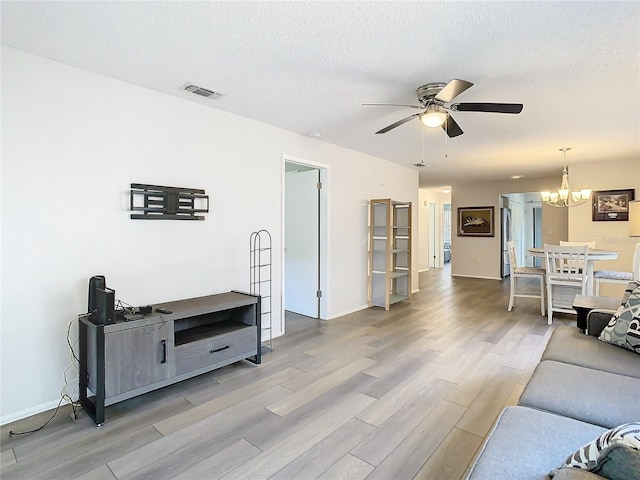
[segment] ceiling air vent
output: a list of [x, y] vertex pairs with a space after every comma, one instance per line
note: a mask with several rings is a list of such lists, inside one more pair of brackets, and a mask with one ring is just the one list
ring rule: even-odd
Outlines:
[[222, 98], [223, 94], [191, 84], [188, 84], [183, 87], [186, 91], [208, 98], [217, 99]]

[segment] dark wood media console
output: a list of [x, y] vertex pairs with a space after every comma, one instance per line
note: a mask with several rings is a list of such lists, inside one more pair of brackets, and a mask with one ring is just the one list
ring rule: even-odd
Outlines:
[[[154, 305], [151, 313], [138, 320], [129, 321], [119, 320], [114, 324], [103, 325], [94, 323], [90, 317], [82, 318], [79, 324], [79, 358], [80, 362], [79, 399], [82, 405], [99, 427], [105, 420], [105, 407], [116, 403], [244, 359], [257, 364], [261, 363], [261, 297], [241, 292], [230, 292]], [[172, 313], [158, 313], [155, 309], [163, 309]]]

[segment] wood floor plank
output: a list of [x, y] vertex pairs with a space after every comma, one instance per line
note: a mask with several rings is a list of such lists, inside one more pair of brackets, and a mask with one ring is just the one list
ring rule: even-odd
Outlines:
[[517, 382], [520, 371], [509, 367], [502, 366], [499, 371], [498, 380], [492, 383], [493, 388], [489, 389], [485, 388], [477, 397], [456, 426], [458, 428], [473, 434], [483, 437], [488, 433], [495, 419], [501, 410], [506, 400], [510, 395]]
[[245, 440], [241, 439], [222, 450], [214, 454], [203, 461], [198, 463], [192, 467], [185, 470], [173, 478], [173, 480], [189, 480], [198, 479], [217, 480], [243, 463], [261, 453], [262, 451]]
[[413, 430], [435, 409], [440, 405], [442, 400], [453, 388], [452, 384], [437, 379], [420, 391], [406, 404], [351, 451], [354, 455], [372, 465], [378, 466], [407, 436]]
[[458, 480], [464, 477], [467, 466], [480, 446], [483, 440], [481, 437], [454, 428], [436, 450], [416, 475], [413, 480], [430, 480], [439, 479]]
[[347, 379], [365, 370], [376, 363], [375, 361], [367, 358], [360, 358], [333, 372], [297, 391], [286, 398], [267, 406], [267, 409], [281, 416], [286, 415], [291, 412], [330, 389], [343, 382]]
[[106, 464], [104, 464], [92, 470], [72, 479], [74, 480], [117, 480], [116, 478]]
[[450, 329], [450, 330], [442, 335], [436, 340], [430, 339], [432, 349], [441, 352], [438, 356], [438, 363], [445, 365], [449, 365], [460, 361], [460, 351], [464, 350], [468, 350], [476, 344], [484, 339], [476, 330], [465, 325], [460, 325]]
[[495, 353], [486, 353], [476, 364], [473, 368], [469, 368], [464, 373], [457, 375], [457, 385], [445, 399], [464, 406], [470, 406], [485, 388], [488, 383], [494, 378], [500, 375], [500, 371], [505, 361], [503, 356]]
[[522, 336], [522, 337], [516, 348], [512, 350], [505, 365], [514, 368], [521, 370], [534, 363], [537, 363], [540, 359], [540, 354], [537, 347], [539, 346], [543, 338], [537, 335], [527, 334]]
[[437, 376], [440, 379], [454, 383], [459, 383], [463, 377], [476, 368], [476, 365], [491, 351], [493, 344], [484, 341], [480, 341], [475, 343], [465, 350], [465, 354], [461, 356], [457, 361], [453, 361], [447, 364], [440, 364], [441, 357], [440, 355], [435, 358], [433, 362], [439, 366]]
[[309, 428], [310, 423], [352, 396], [354, 392], [359, 392], [366, 389], [376, 378], [360, 373], [292, 412], [282, 417], [265, 409], [271, 415], [262, 419], [262, 422], [244, 430], [243, 435], [251, 443], [262, 450], [266, 450], [291, 435], [295, 435], [299, 431]]
[[337, 461], [333, 466], [316, 480], [364, 480], [374, 470], [373, 466], [350, 454], [347, 454]]
[[520, 343], [523, 337], [529, 333], [531, 326], [529, 321], [525, 321], [521, 319], [517, 320], [514, 319], [514, 322], [502, 339], [490, 350], [494, 353], [501, 354], [507, 356], [513, 353]]
[[[157, 401], [158, 396], [151, 396], [148, 408], [144, 409], [140, 401], [130, 402], [128, 406], [118, 405], [119, 408], [110, 410], [110, 419], [101, 428], [97, 427], [84, 411], [74, 423], [67, 416], [68, 429], [56, 430], [57, 437], [51, 438], [48, 434], [41, 437], [36, 434], [25, 435], [16, 439], [20, 443], [14, 448], [22, 453], [17, 458], [18, 462], [15, 466], [16, 478], [28, 478], [48, 469], [54, 469], [64, 464], [70, 464], [84, 457], [89, 457], [94, 464], [85, 467], [89, 469], [99, 464], [98, 459], [105, 458], [104, 463], [118, 456], [122, 445], [132, 450], [132, 440], [137, 448], [142, 445], [136, 441], [140, 438], [149, 443], [160, 437], [156, 429], [148, 430], [152, 423], [157, 419], [183, 411], [193, 406], [183, 399], [177, 398], [169, 399], [165, 405]], [[64, 438], [65, 442], [60, 442], [59, 438]], [[129, 415], [122, 415], [125, 410]], [[109, 457], [111, 451], [116, 452]], [[141, 431], [141, 437], [136, 436]], [[100, 454], [94, 455], [97, 450]], [[8, 441], [13, 441], [15, 436]]]
[[2, 480], [23, 480], [27, 478], [31, 480], [41, 479], [45, 480], [63, 478], [72, 478], [83, 474], [95, 469], [104, 464], [129, 452], [145, 446], [161, 437], [150, 425], [124, 438], [117, 437], [109, 439], [106, 437], [89, 444], [76, 444], [74, 449], [67, 453], [64, 448], [54, 448], [47, 454], [18, 463], [2, 471]]
[[275, 386], [286, 382], [292, 378], [301, 374], [302, 372], [292, 367], [290, 367], [278, 373], [256, 382], [247, 384], [244, 386], [231, 391], [226, 395], [214, 399], [156, 423], [154, 427], [165, 436], [169, 435], [198, 421], [235, 405], [270, 389]]
[[270, 480], [309, 479], [315, 478], [321, 475], [330, 468], [373, 431], [376, 428], [355, 418], [350, 420], [312, 448], [302, 454], [270, 478]]
[[413, 371], [398, 385], [392, 390], [380, 398], [371, 406], [358, 415], [358, 419], [375, 426], [380, 426], [405, 405], [411, 401], [418, 393], [429, 385], [435, 378], [439, 367], [431, 361]]
[[109, 409], [108, 420], [99, 429], [84, 410], [79, 413], [78, 418], [74, 423], [67, 415], [66, 419], [67, 427], [63, 429], [54, 429], [50, 431], [18, 437], [12, 437], [6, 442], [8, 446], [16, 443], [15, 449], [18, 462], [42, 457], [49, 458], [53, 451], [59, 447], [59, 438], [64, 437], [66, 448], [62, 449], [55, 455], [56, 461], [62, 463], [74, 457], [76, 448], [86, 451], [88, 444], [91, 448], [102, 442], [108, 442], [113, 438], [124, 438], [140, 429], [145, 428], [158, 420], [190, 409], [194, 406], [182, 398], [169, 396], [163, 403], [161, 392], [152, 392], [156, 395], [149, 395], [147, 404], [139, 397], [130, 402], [115, 405]]
[[524, 384], [516, 383], [503, 405], [503, 409], [508, 406], [514, 406], [518, 405], [519, 399], [524, 390], [525, 386]]
[[[358, 391], [378, 399], [379, 399], [394, 389], [403, 382], [415, 371], [416, 367], [429, 362], [433, 358], [437, 355], [437, 352], [429, 350], [423, 352], [419, 352], [414, 350], [409, 350], [398, 356], [395, 362], [381, 362], [366, 370], [364, 373], [373, 375], [377, 379], [366, 389]], [[384, 365], [383, 368], [377, 369], [377, 365]]]
[[[208, 459], [235, 442], [242, 440], [242, 432], [247, 430], [256, 424], [260, 424], [265, 417], [276, 415], [260, 407], [249, 412], [245, 415], [215, 429], [200, 430], [198, 434], [193, 434], [191, 440], [188, 444], [181, 444], [179, 448], [169, 448], [165, 445], [161, 445], [166, 452], [150, 458], [143, 466], [124, 476], [119, 476], [119, 480], [169, 480], [182, 473], [185, 469], [189, 469]], [[162, 439], [169, 439], [181, 432]]]
[[364, 343], [356, 345], [342, 353], [337, 355], [335, 351], [314, 357], [295, 367], [307, 374], [305, 375], [300, 375], [283, 383], [284, 386], [294, 391], [297, 391], [331, 374], [337, 370], [357, 360], [361, 357], [368, 357], [378, 350], [374, 347]]
[[0, 472], [3, 467], [7, 467], [16, 463], [16, 458], [12, 448], [1, 449], [3, 450], [0, 453]]
[[253, 480], [266, 479], [273, 475], [356, 416], [360, 412], [376, 400], [363, 394], [356, 393], [343, 402], [311, 422], [306, 429], [296, 432], [269, 448], [231, 472], [223, 478], [230, 480], [242, 478], [252, 478]]
[[280, 386], [275, 386], [268, 390], [224, 410], [198, 420], [190, 425], [160, 439], [146, 446], [130, 452], [107, 464], [119, 479], [128, 476], [148, 468], [155, 470], [161, 463], [158, 459], [167, 460], [174, 452], [190, 450], [191, 457], [185, 455], [183, 459], [189, 458], [196, 464], [194, 442], [209, 440], [213, 437], [228, 435], [238, 423], [255, 421], [257, 416], [265, 412], [259, 406], [285, 397], [292, 392]]
[[[332, 332], [325, 335], [324, 341], [321, 343], [316, 342], [309, 347], [304, 349], [304, 353], [313, 357], [325, 357], [335, 355], [336, 351], [343, 351], [345, 346], [349, 349], [356, 347], [358, 345], [367, 344], [376, 335], [379, 328], [367, 325], [353, 327], [335, 334]], [[300, 367], [305, 370], [304, 366]]]
[[436, 407], [405, 439], [402, 443], [387, 456], [367, 478], [369, 480], [410, 479], [414, 477], [433, 454], [465, 412], [465, 407], [442, 400]]
[[[216, 382], [216, 385], [206, 390], [202, 390], [184, 395], [188, 401], [197, 406], [253, 384], [262, 382], [275, 375], [282, 374], [283, 371], [287, 371], [291, 368], [301, 371], [297, 366], [298, 363], [309, 357], [303, 353], [292, 354], [288, 361], [278, 361], [271, 357], [263, 361], [259, 369], [254, 366], [248, 366], [238, 367], [226, 376], [222, 382]], [[244, 365], [250, 362], [236, 362], [240, 364]], [[237, 364], [233, 364], [229, 366], [232, 367]]]
[[301, 430], [310, 428], [309, 424], [317, 418], [352, 396], [354, 392], [360, 392], [366, 389], [376, 379], [363, 373], [350, 378], [300, 407], [286, 416], [282, 417], [265, 409], [270, 415], [262, 418], [260, 422], [243, 431], [244, 438], [254, 445], [263, 450], [267, 449], [279, 442]]

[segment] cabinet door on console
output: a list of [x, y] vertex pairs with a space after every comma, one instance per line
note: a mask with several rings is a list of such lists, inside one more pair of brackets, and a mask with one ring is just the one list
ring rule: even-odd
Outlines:
[[169, 327], [165, 323], [154, 324], [112, 332], [105, 335], [105, 369], [106, 373], [105, 384], [105, 393], [106, 399], [168, 378], [169, 372], [167, 357], [167, 343]]

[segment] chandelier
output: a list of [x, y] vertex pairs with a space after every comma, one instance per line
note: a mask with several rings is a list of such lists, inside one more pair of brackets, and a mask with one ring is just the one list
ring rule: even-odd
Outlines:
[[565, 164], [563, 168], [561, 187], [557, 191], [553, 192], [546, 191], [541, 193], [542, 200], [549, 205], [556, 207], [573, 207], [584, 203], [589, 200], [591, 193], [591, 189], [583, 189], [575, 192], [569, 187], [568, 172], [568, 166], [566, 166], [566, 152], [572, 148], [569, 147], [563, 147], [558, 150], [563, 152]]

